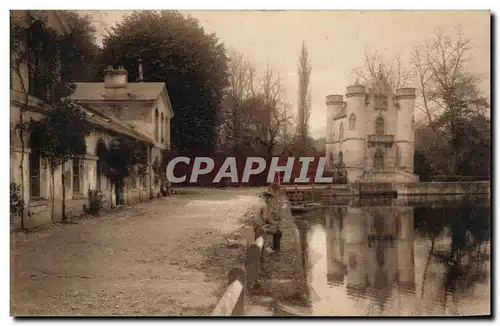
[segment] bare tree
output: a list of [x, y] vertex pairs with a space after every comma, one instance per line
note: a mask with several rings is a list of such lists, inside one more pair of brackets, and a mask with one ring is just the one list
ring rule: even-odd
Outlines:
[[261, 109], [254, 112], [259, 115], [255, 116], [257, 124], [257, 140], [263, 150], [268, 158], [272, 157], [275, 147], [279, 142], [280, 134], [289, 118], [284, 113], [285, 103], [283, 99], [284, 95], [284, 89], [281, 82], [281, 78], [279, 74], [275, 74], [271, 67], [267, 63], [266, 68], [259, 90], [259, 95], [262, 105]]
[[240, 53], [234, 52], [231, 54], [229, 67], [230, 71], [230, 82], [226, 97], [221, 111], [219, 117], [220, 121], [219, 132], [219, 136], [222, 142], [233, 150], [236, 155], [240, 154], [244, 142], [250, 126], [252, 122], [251, 98], [255, 96], [254, 73], [254, 69], [249, 61]]
[[417, 130], [423, 137], [416, 137], [416, 144], [425, 155], [431, 157], [434, 165], [433, 170], [456, 174], [472, 169], [470, 162], [466, 162], [470, 153], [479, 153], [481, 146], [488, 139], [475, 131], [482, 129], [475, 122], [484, 121], [490, 107], [489, 100], [481, 94], [478, 88], [479, 78], [468, 69], [467, 64], [470, 58], [471, 41], [463, 36], [461, 27], [457, 26], [455, 34], [446, 34], [442, 28], [437, 29], [433, 37], [422, 45], [414, 47], [412, 54], [412, 64], [414, 68], [419, 98], [417, 102], [417, 108], [425, 114], [427, 124]]
[[485, 97], [481, 96], [477, 86], [480, 80], [466, 68], [471, 48], [470, 40], [464, 37], [461, 27], [457, 26], [455, 37], [446, 34], [442, 28], [437, 29], [435, 35], [423, 45], [414, 47], [412, 55], [412, 62], [415, 72], [417, 88], [420, 100], [417, 108], [423, 112], [432, 128], [438, 128], [434, 123], [439, 116], [441, 123], [451, 123], [458, 118], [471, 114], [485, 114], [489, 107], [489, 102]]
[[[312, 69], [311, 65], [309, 61], [309, 57], [307, 49], [305, 42], [303, 42], [301, 50], [299, 57], [298, 72], [299, 79], [298, 92], [298, 131], [300, 139], [302, 143], [301, 146], [304, 147], [308, 134], [308, 124], [310, 116], [311, 106], [311, 96], [309, 87], [310, 81], [310, 77]], [[305, 151], [305, 148], [301, 149]]]
[[399, 54], [389, 59], [384, 57], [377, 52], [370, 53], [365, 51], [365, 57], [363, 67], [354, 71], [357, 78], [358, 82], [365, 82], [369, 80], [382, 81], [394, 92], [398, 89], [406, 86], [412, 80], [412, 71], [406, 68]]

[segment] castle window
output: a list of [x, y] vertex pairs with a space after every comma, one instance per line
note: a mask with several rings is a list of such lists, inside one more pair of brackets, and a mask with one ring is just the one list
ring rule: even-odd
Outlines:
[[354, 113], [352, 113], [349, 118], [349, 129], [351, 130], [355, 130], [356, 117]]
[[399, 146], [396, 145], [396, 167], [399, 167], [401, 163], [400, 150]]
[[343, 123], [341, 123], [339, 127], [339, 142], [343, 142], [344, 138], [344, 130]]
[[378, 135], [384, 135], [384, 121], [382, 117], [378, 117], [375, 122], [375, 134]]

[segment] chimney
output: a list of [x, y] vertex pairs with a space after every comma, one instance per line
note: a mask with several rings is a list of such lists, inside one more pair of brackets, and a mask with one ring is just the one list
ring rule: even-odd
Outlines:
[[120, 98], [126, 96], [127, 90], [126, 92], [128, 80], [128, 72], [121, 65], [118, 69], [114, 69], [112, 66], [108, 66], [108, 67], [105, 71], [105, 78], [104, 82], [105, 92], [105, 98]]
[[142, 82], [141, 83], [144, 81], [143, 74], [142, 60], [140, 57], [138, 60], [138, 82]]

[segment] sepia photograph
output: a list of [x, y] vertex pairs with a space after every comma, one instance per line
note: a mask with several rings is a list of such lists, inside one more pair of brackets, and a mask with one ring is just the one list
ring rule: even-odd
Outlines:
[[9, 311], [14, 321], [27, 317], [443, 317], [492, 317], [491, 258], [492, 98], [492, 11], [476, 10], [9, 10], [10, 18], [10, 156]]

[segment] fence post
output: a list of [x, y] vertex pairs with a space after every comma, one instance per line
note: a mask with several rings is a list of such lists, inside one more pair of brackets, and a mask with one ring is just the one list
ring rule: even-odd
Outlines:
[[232, 315], [235, 316], [243, 316], [244, 314], [244, 302], [246, 283], [246, 274], [244, 269], [240, 267], [236, 267], [231, 269], [228, 275], [228, 285], [232, 284], [235, 280], [238, 280], [243, 285], [243, 289], [234, 308]]
[[259, 247], [255, 244], [253, 244], [248, 247], [247, 252], [246, 264], [247, 276], [247, 285], [249, 288], [253, 288], [255, 284], [258, 272], [258, 265], [260, 262], [260, 251]]

